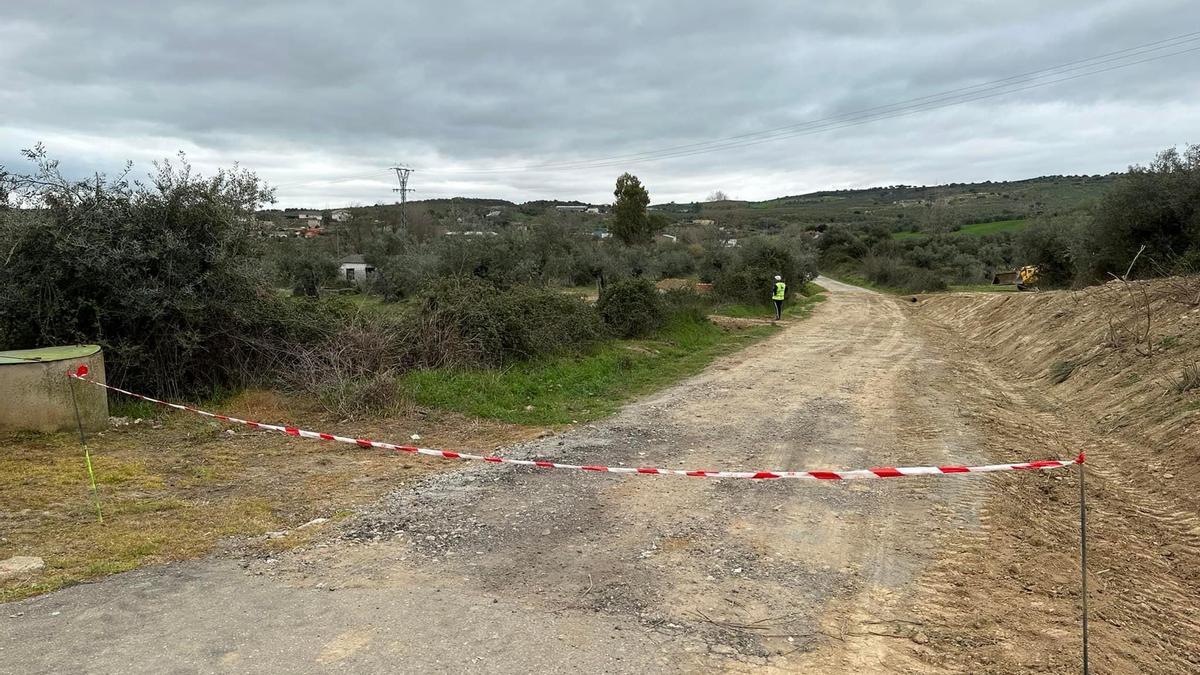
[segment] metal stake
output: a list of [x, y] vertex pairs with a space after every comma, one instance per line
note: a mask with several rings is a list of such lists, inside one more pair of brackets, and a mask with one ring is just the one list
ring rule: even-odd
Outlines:
[[70, 376], [70, 387], [73, 405], [80, 441], [84, 451], [85, 463], [89, 477], [97, 514], [98, 520], [101, 524], [104, 522], [98, 492], [96, 481], [90, 456], [90, 452], [86, 444], [86, 439], [82, 425], [77, 399], [75, 376]]
[[1084, 462], [1079, 462], [1080, 512], [1081, 587], [1082, 613], [1083, 664], [1082, 672], [1087, 675], [1089, 671], [1088, 650], [1088, 602], [1087, 577], [1086, 513], [1085, 470]]

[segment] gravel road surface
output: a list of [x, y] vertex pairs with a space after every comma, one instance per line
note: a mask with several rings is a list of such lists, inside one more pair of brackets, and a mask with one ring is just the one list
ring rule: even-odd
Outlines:
[[[120, 672], [658, 672], [767, 669], [834, 672], [893, 670], [893, 643], [926, 639], [905, 611], [918, 579], [938, 556], [945, 538], [979, 528], [979, 512], [990, 487], [986, 477], [964, 476], [852, 482], [746, 481], [572, 473], [480, 465], [444, 473], [402, 489], [345, 523], [319, 544], [274, 558], [218, 558], [146, 569], [2, 607], [0, 671], [25, 673]], [[515, 456], [584, 463], [707, 469], [811, 469], [988, 462], [969, 420], [955, 414], [959, 391], [934, 348], [916, 332], [897, 300], [821, 278], [832, 293], [810, 318], [718, 362], [697, 377], [628, 406], [611, 418], [503, 452]]]

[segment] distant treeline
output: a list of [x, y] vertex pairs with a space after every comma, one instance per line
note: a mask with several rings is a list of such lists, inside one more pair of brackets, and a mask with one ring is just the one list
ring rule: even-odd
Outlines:
[[[1135, 166], [1112, 179], [1106, 190], [1077, 208], [1033, 214], [1028, 226], [1016, 232], [1000, 232], [979, 237], [962, 236], [955, 233], [963, 224], [964, 214], [939, 213], [937, 208], [927, 210], [925, 220], [905, 229], [926, 235], [896, 240], [892, 235], [896, 227], [890, 224], [846, 224], [831, 226], [818, 241], [822, 268], [859, 275], [873, 283], [909, 292], [941, 290], [948, 285], [987, 283], [994, 272], [1032, 264], [1040, 267], [1040, 284], [1047, 287], [1084, 286], [1125, 274], [1139, 251], [1143, 252], [1130, 273], [1133, 278], [1197, 272], [1200, 268], [1200, 146], [1189, 146], [1182, 152], [1172, 148], [1159, 153], [1148, 166]], [[1001, 218], [973, 219], [966, 215], [971, 222], [993, 222]]]

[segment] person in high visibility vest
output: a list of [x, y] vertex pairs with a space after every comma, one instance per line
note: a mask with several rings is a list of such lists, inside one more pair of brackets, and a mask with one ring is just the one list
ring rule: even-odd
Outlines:
[[772, 298], [775, 308], [775, 320], [780, 320], [782, 311], [783, 303], [786, 297], [786, 283], [782, 281], [782, 277], [778, 275], [774, 277], [775, 281]]

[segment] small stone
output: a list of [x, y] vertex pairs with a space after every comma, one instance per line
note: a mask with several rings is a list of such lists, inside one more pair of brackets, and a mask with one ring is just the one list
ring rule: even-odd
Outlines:
[[32, 573], [42, 569], [45, 565], [44, 561], [41, 557], [27, 556], [16, 556], [0, 561], [0, 579], [4, 579], [22, 574]]
[[917, 632], [912, 638], [913, 642], [920, 644], [927, 644], [929, 641], [929, 637], [925, 633], [921, 632]]
[[1170, 473], [1165, 473], [1161, 476], [1165, 479], [1172, 479], [1174, 478], [1174, 474]]
[[313, 519], [302, 525], [298, 528], [301, 529], [311, 526], [315, 526], [328, 522], [330, 520], [327, 518], [319, 517]]

